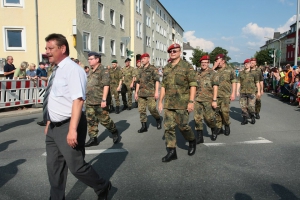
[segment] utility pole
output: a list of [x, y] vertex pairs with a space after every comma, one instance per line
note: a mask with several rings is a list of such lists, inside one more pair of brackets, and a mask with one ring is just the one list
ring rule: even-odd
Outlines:
[[274, 49], [273, 58], [273, 67], [275, 67], [276, 53], [276, 49]]
[[298, 56], [298, 50], [299, 46], [298, 42], [299, 32], [299, 12], [300, 0], [298, 0], [297, 3], [297, 7], [296, 22], [296, 34], [295, 49], [294, 64], [294, 66], [297, 66]]

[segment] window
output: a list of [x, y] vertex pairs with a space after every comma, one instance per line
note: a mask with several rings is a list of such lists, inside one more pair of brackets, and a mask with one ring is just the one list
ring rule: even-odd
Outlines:
[[151, 37], [147, 36], [146, 35], [145, 41], [146, 39], [146, 45], [147, 47], [151, 47]]
[[82, 0], [83, 6], [83, 12], [86, 14], [90, 14], [90, 0]]
[[102, 20], [103, 22], [104, 20], [104, 10], [103, 3], [102, 5], [99, 1], [98, 4], [98, 19]]
[[110, 44], [111, 50], [111, 54], [114, 55], [115, 55], [115, 40], [111, 40]]
[[101, 53], [105, 53], [104, 50], [105, 45], [104, 44], [104, 38], [100, 36], [98, 38], [98, 51]]
[[110, 21], [111, 25], [115, 25], [115, 11], [111, 9], [110, 12]]
[[152, 20], [154, 24], [154, 11], [152, 11]]
[[123, 56], [125, 55], [125, 48], [123, 43], [120, 43], [120, 55]]
[[5, 26], [4, 30], [5, 38], [5, 50], [10, 51], [10, 50], [15, 51], [21, 51], [26, 50], [26, 41], [25, 28], [21, 27], [16, 27], [12, 28], [8, 27], [6, 28]]
[[90, 51], [91, 47], [90, 49], [90, 33], [86, 32], [83, 32], [83, 50], [86, 51]]
[[137, 37], [142, 38], [142, 24], [141, 23], [137, 21], [136, 24], [136, 33]]
[[120, 28], [123, 29], [124, 29], [124, 16], [122, 15], [120, 15]]
[[146, 25], [149, 27], [151, 27], [151, 20], [150, 16], [146, 16]]
[[156, 6], [156, 14], [159, 15], [159, 8], [160, 7]]
[[25, 0], [3, 0], [4, 6], [7, 7], [23, 7], [24, 1]]
[[140, 14], [142, 14], [141, 11], [141, 0], [136, 0], [136, 12]]

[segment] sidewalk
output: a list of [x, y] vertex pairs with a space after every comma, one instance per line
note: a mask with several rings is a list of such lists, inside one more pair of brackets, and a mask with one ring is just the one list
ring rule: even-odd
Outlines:
[[7, 109], [0, 110], [0, 119], [6, 118], [8, 117], [12, 117], [19, 116], [28, 115], [36, 113], [42, 113], [43, 108], [29, 108], [25, 110], [15, 110], [15, 108], [5, 108]]

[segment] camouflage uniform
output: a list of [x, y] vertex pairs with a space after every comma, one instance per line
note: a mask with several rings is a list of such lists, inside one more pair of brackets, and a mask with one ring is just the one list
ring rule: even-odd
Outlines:
[[[104, 86], [109, 86], [110, 82], [109, 77], [109, 72], [107, 68], [106, 69], [103, 65], [101, 65], [97, 67], [97, 68], [93, 73], [93, 70], [90, 70], [87, 83], [86, 104], [86, 113], [88, 124], [88, 133], [91, 138], [97, 137], [98, 131], [98, 126], [99, 122], [105, 127], [113, 134], [116, 134], [117, 132], [116, 126], [112, 120], [109, 115], [108, 108], [101, 108], [101, 103], [103, 94], [103, 90]], [[109, 103], [108, 100], [107, 103]]]
[[[262, 82], [263, 80], [263, 76], [260, 69], [258, 67], [254, 70], [250, 70], [254, 73], [256, 73], [259, 79], [259, 82]], [[256, 99], [255, 108], [255, 113], [258, 114], [260, 113], [261, 107], [261, 99]], [[258, 91], [257, 90], [257, 86], [256, 89], [256, 93], [255, 93], [256, 95]]]
[[197, 72], [197, 82], [198, 86], [196, 94], [195, 103], [194, 119], [195, 121], [195, 130], [203, 130], [203, 120], [204, 118], [205, 122], [209, 128], [215, 128], [217, 122], [221, 123], [222, 121], [220, 115], [216, 114], [215, 110], [212, 108], [213, 92], [213, 86], [218, 86], [219, 84], [219, 79], [218, 75], [215, 71], [211, 69], [208, 69], [204, 71]]
[[187, 62], [183, 60], [180, 60], [177, 65], [174, 66], [170, 63], [165, 66], [164, 69], [163, 79], [161, 87], [165, 87], [164, 112], [164, 120], [165, 134], [166, 144], [168, 148], [176, 148], [176, 141], [175, 126], [177, 125], [183, 136], [186, 140], [191, 141], [195, 140], [194, 134], [191, 128], [188, 124], [189, 118], [189, 114], [187, 110], [187, 106], [189, 101], [190, 91], [190, 87], [193, 86], [197, 87], [196, 75], [192, 66]]
[[[110, 75], [110, 89], [111, 93], [114, 97], [116, 104], [116, 106], [120, 106], [119, 91], [118, 93], [117, 89], [119, 85], [120, 79], [121, 81], [123, 77], [121, 69], [118, 67], [114, 68], [116, 69], [111, 68], [109, 71]], [[112, 102], [111, 105], [113, 105]]]
[[[135, 77], [134, 68], [129, 66], [130, 67], [124, 67], [122, 70], [123, 75], [124, 79], [123, 78], [123, 83], [122, 87], [126, 87], [124, 88], [122, 88], [122, 100], [124, 105], [128, 105], [129, 108], [131, 108], [132, 104], [132, 96], [133, 92], [131, 88], [130, 89], [130, 85], [132, 82], [133, 77]], [[126, 98], [126, 93], [127, 93], [128, 98], [128, 102]]]
[[236, 75], [234, 70], [230, 66], [226, 65], [226, 67], [219, 69], [217, 72], [219, 76], [219, 80], [218, 97], [218, 106], [220, 110], [220, 115], [222, 119], [222, 123], [221, 124], [217, 124], [218, 129], [219, 128], [223, 125], [229, 125], [230, 123], [230, 118], [229, 114], [230, 108], [230, 98], [232, 91], [232, 84], [237, 82], [236, 81]]
[[147, 122], [147, 116], [146, 111], [147, 105], [151, 114], [156, 120], [160, 120], [160, 116], [156, 108], [156, 101], [154, 97], [156, 81], [160, 82], [159, 81], [159, 79], [158, 70], [154, 66], [149, 64], [148, 67], [141, 67], [139, 71], [138, 76], [136, 76], [136, 81], [139, 85], [139, 90], [138, 97], [139, 95], [138, 102], [138, 107], [140, 114], [140, 121], [143, 122]]
[[259, 77], [258, 79], [257, 73], [253, 73], [251, 70], [248, 72], [244, 71], [240, 72], [237, 82], [240, 83], [240, 104], [242, 111], [242, 116], [249, 118], [249, 114], [253, 116], [255, 113], [255, 108], [256, 94], [255, 96], [256, 88], [256, 83], [260, 82], [259, 81]]

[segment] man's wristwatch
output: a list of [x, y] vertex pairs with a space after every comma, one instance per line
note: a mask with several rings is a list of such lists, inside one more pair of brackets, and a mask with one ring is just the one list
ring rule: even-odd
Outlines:
[[217, 102], [217, 100], [212, 100], [213, 102]]
[[102, 100], [102, 102], [106, 102], [106, 100]]
[[189, 103], [194, 103], [194, 101], [193, 100], [189, 100]]

